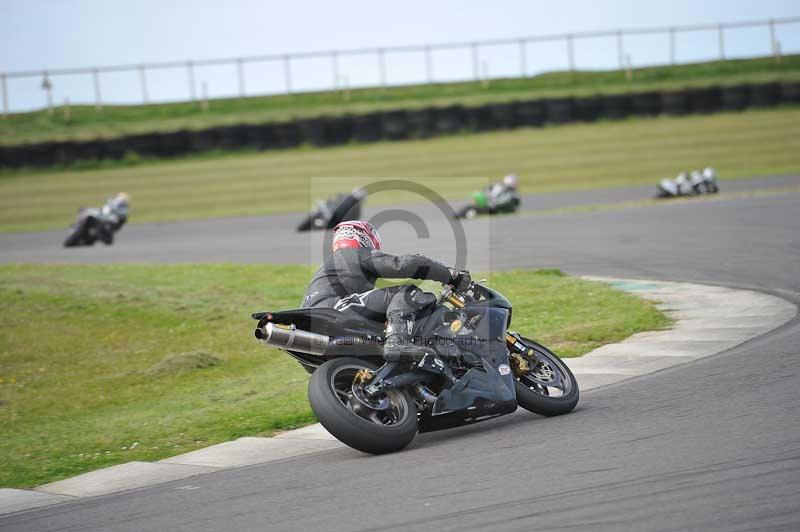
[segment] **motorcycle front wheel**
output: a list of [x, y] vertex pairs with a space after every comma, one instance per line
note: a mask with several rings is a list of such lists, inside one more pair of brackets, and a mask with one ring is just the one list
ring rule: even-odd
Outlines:
[[318, 420], [333, 436], [350, 447], [371, 454], [382, 454], [397, 451], [408, 445], [414, 438], [418, 429], [416, 404], [406, 391], [389, 390], [382, 397], [368, 398], [354, 382], [357, 373], [362, 369], [375, 370], [376, 366], [355, 358], [339, 358], [325, 362], [313, 373], [308, 385], [308, 396], [311, 407]]
[[324, 225], [324, 221], [321, 220], [317, 212], [312, 212], [298, 225], [297, 230], [298, 232], [302, 232], [320, 228]]
[[466, 206], [456, 213], [456, 218], [461, 219], [468, 219], [470, 220], [476, 218], [478, 214], [478, 210], [473, 206]]
[[568, 366], [556, 355], [546, 347], [530, 339], [522, 338], [523, 343], [534, 352], [530, 355], [522, 355], [528, 364], [528, 370], [524, 372], [515, 372], [515, 387], [518, 405], [525, 409], [544, 416], [553, 416], [565, 414], [573, 410], [579, 401], [579, 390], [577, 381]]
[[84, 245], [92, 245], [94, 241], [89, 234], [91, 229], [91, 219], [88, 217], [77, 222], [70, 232], [63, 244], [64, 247], [74, 247]]

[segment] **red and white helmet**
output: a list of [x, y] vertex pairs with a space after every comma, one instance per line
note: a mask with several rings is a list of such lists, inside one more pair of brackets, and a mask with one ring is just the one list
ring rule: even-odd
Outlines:
[[334, 252], [340, 249], [347, 248], [356, 248], [363, 247], [377, 250], [381, 248], [382, 241], [376, 229], [368, 221], [344, 221], [335, 226], [333, 233], [332, 251]]
[[518, 185], [518, 176], [515, 174], [508, 174], [503, 178], [503, 182], [505, 186], [512, 189], [516, 189]]

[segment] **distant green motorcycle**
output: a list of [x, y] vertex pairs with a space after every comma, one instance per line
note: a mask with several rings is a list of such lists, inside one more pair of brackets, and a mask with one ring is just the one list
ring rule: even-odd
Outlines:
[[486, 190], [472, 192], [473, 203], [462, 208], [456, 214], [456, 218], [473, 219], [480, 215], [506, 214], [515, 212], [520, 207], [520, 198], [515, 194], [511, 195], [506, 201], [499, 203], [492, 204]]

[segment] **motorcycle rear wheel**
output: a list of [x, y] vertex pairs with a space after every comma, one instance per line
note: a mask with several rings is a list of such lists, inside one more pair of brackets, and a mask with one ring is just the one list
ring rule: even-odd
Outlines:
[[391, 390], [386, 393], [385, 397], [371, 405], [362, 397], [357, 397], [353, 385], [353, 380], [357, 372], [362, 369], [375, 370], [376, 366], [355, 358], [339, 358], [325, 362], [313, 373], [308, 386], [308, 397], [312, 410], [322, 425], [336, 438], [352, 448], [371, 454], [381, 454], [398, 451], [408, 445], [414, 438], [418, 430], [416, 404], [406, 391]]
[[579, 390], [577, 381], [568, 366], [556, 355], [546, 347], [536, 342], [526, 338], [521, 338], [524, 344], [534, 351], [535, 357], [524, 356], [530, 365], [529, 371], [524, 375], [515, 375], [515, 388], [518, 404], [525, 409], [544, 416], [553, 416], [565, 414], [573, 410], [579, 401]]

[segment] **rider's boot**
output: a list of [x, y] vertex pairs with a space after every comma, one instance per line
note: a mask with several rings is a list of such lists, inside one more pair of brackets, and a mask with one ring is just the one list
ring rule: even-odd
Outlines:
[[414, 325], [414, 320], [412, 316], [408, 316], [398, 313], [392, 313], [387, 316], [387, 324], [384, 337], [385, 339], [383, 348], [384, 354], [384, 359], [390, 362], [397, 362], [405, 360], [412, 361], [416, 361], [426, 354], [435, 354], [432, 350], [426, 346], [414, 344], [412, 337]]

